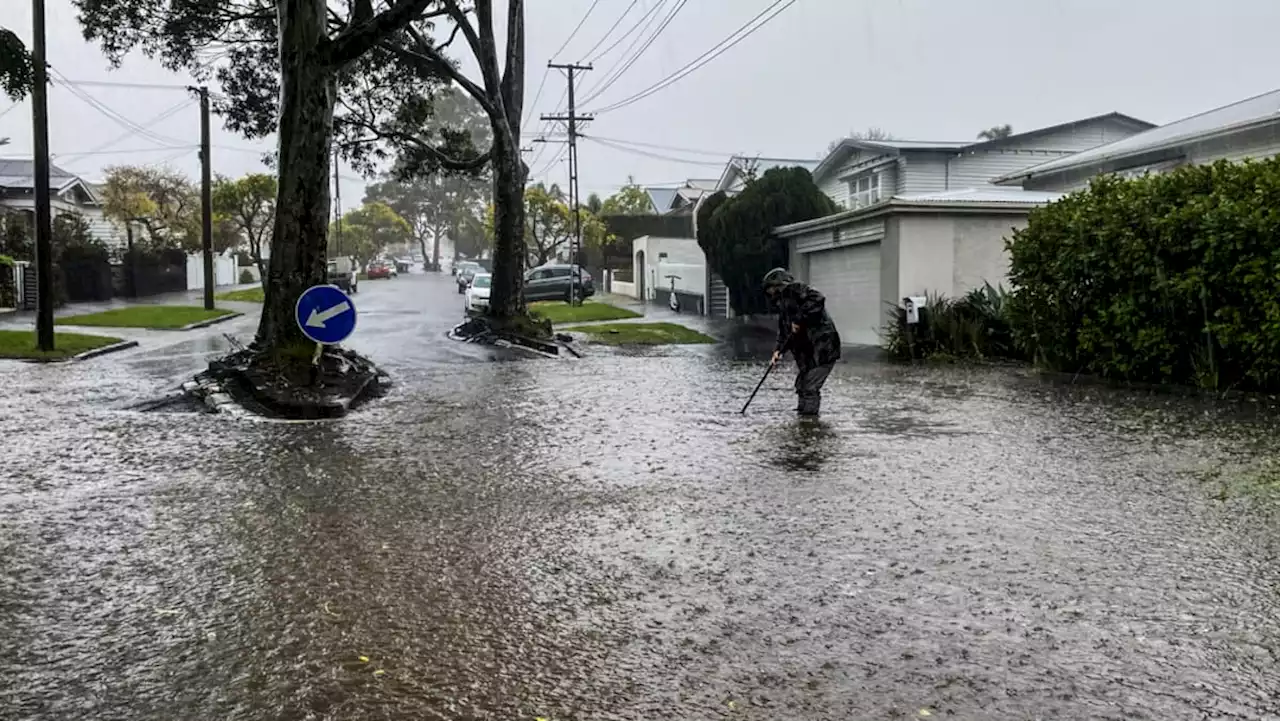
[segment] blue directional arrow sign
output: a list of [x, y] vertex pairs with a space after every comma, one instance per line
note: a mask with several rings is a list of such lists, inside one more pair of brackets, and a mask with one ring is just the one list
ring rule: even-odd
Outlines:
[[309, 288], [300, 295], [296, 305], [295, 318], [303, 334], [308, 338], [318, 343], [328, 345], [340, 343], [351, 335], [355, 328], [357, 315], [356, 309], [350, 298], [341, 289], [331, 285], [317, 285]]

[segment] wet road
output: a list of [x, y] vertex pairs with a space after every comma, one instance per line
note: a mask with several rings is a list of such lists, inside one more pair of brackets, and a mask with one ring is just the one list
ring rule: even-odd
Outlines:
[[0, 475], [0, 718], [6, 719], [874, 719], [1255, 719], [1280, 717], [1280, 554], [1272, 500], [1239, 479], [1275, 451], [1277, 422], [1235, 407], [1085, 387], [1063, 388], [1008, 371], [897, 368], [853, 360], [832, 374], [822, 426], [793, 420], [786, 377], [761, 393], [746, 418], [736, 413], [762, 367], [705, 347], [594, 355], [579, 361], [511, 361], [440, 337], [459, 317], [460, 299], [446, 278], [417, 276], [363, 285], [355, 346], [376, 356], [398, 381], [388, 399], [337, 423], [288, 424], [181, 413], [137, 413], [126, 407], [169, 390], [227, 345], [223, 331], [249, 338], [252, 318], [181, 336], [144, 334], [140, 349], [76, 365], [3, 364]]

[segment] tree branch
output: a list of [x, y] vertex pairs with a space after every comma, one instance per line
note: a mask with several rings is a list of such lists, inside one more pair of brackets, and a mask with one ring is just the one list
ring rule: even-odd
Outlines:
[[508, 114], [508, 122], [518, 136], [524, 100], [525, 42], [525, 35], [523, 11], [523, 0], [509, 0], [508, 5], [506, 58], [504, 64], [504, 72], [501, 83], [501, 90], [505, 109]]
[[450, 157], [429, 143], [412, 134], [399, 131], [379, 128], [368, 122], [354, 119], [352, 123], [373, 133], [376, 139], [391, 139], [409, 143], [428, 155], [443, 168], [456, 171], [466, 171], [478, 169], [489, 162], [492, 156], [492, 149], [486, 151], [473, 158], [461, 160]]
[[[418, 72], [426, 76], [442, 74], [450, 78], [472, 96], [491, 118], [500, 116], [498, 109], [493, 104], [485, 90], [464, 75], [441, 54], [422, 39], [415, 38], [416, 50], [411, 50], [390, 42], [382, 44], [382, 47], [395, 54], [416, 68]], [[410, 28], [410, 35], [417, 34]]]
[[341, 67], [355, 60], [390, 36], [409, 26], [413, 21], [442, 15], [453, 10], [455, 5], [449, 0], [445, 0], [445, 9], [425, 13], [427, 7], [440, 0], [399, 0], [386, 10], [363, 22], [357, 22], [326, 43], [323, 51], [327, 64], [334, 67]]

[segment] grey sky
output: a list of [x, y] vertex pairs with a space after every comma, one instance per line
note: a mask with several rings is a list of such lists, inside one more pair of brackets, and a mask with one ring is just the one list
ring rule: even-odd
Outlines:
[[[1161, 123], [1279, 87], [1280, 45], [1274, 38], [1280, 23], [1280, 1], [1262, 0], [799, 0], [776, 19], [689, 77], [638, 102], [602, 115], [583, 132], [634, 143], [700, 150], [696, 153], [641, 146], [640, 150], [692, 162], [658, 159], [584, 141], [580, 149], [582, 192], [610, 193], [630, 176], [650, 184], [718, 176], [726, 152], [816, 158], [833, 138], [874, 124], [906, 139], [963, 140], [992, 125], [1009, 122], [1022, 131], [1114, 110]], [[771, 0], [691, 0], [639, 60], [597, 99], [583, 105], [589, 111], [629, 97], [680, 69], [771, 4]], [[68, 156], [97, 148], [129, 131], [60, 86], [51, 92], [51, 144], [56, 163], [96, 181], [105, 165], [167, 161], [196, 178], [195, 148], [167, 148], [155, 139], [136, 135], [109, 148], [124, 153]], [[182, 84], [188, 81], [141, 57], [132, 58], [112, 73], [96, 47], [83, 42], [69, 0], [49, 0], [50, 64], [68, 79]], [[528, 102], [533, 100], [546, 63], [591, 5], [591, 0], [527, 0]], [[142, 125], [184, 100], [182, 92], [85, 87], [102, 105]], [[617, 19], [631, 0], [602, 0], [557, 61], [579, 61]], [[253, 148], [267, 148], [215, 128], [215, 172], [235, 175], [261, 168]], [[0, 135], [13, 138], [4, 155], [30, 153], [30, 110], [26, 102], [12, 111], [0, 100]], [[150, 127], [151, 132], [193, 144], [198, 140], [198, 116], [194, 103]], [[535, 180], [565, 182], [565, 163], [549, 163], [558, 148], [550, 146], [535, 154]], [[589, 96], [631, 43], [629, 38], [584, 75], [582, 94]], [[530, 117], [553, 111], [565, 88], [563, 75], [553, 71]], [[30, 3], [5, 0], [5, 24], [29, 38]], [[358, 203], [365, 183], [346, 169], [342, 191], [345, 207]], [[641, 0], [619, 27], [621, 32], [658, 1], [662, 16], [677, 0]]]

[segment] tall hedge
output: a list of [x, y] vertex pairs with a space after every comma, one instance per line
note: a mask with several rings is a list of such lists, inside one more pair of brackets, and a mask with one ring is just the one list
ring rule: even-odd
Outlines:
[[1280, 160], [1184, 167], [1170, 173], [1127, 180], [1111, 176], [1099, 178], [1086, 190], [1031, 212], [1028, 225], [1008, 240], [1014, 294], [1008, 309], [1016, 338], [1044, 367], [1142, 382], [1189, 384], [1209, 388], [1280, 389]]
[[779, 226], [821, 217], [836, 212], [836, 206], [814, 183], [809, 172], [801, 167], [771, 168], [757, 179], [750, 181], [740, 193], [732, 197], [719, 192], [704, 201], [698, 219], [698, 241], [710, 264], [729, 289], [732, 307], [738, 315], [769, 312], [759, 283], [770, 268], [788, 265], [787, 243], [773, 236], [773, 229]]

